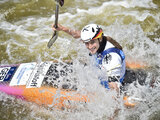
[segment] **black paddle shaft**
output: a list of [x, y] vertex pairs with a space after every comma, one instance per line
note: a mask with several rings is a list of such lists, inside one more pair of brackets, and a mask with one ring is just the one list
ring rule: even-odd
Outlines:
[[64, 0], [56, 0], [57, 4], [56, 6], [55, 19], [55, 26], [53, 27], [58, 28], [58, 19], [59, 9], [59, 5], [63, 6], [64, 2]]
[[59, 9], [59, 5], [57, 3], [56, 7], [55, 18], [55, 22], [54, 27], [57, 28], [58, 28], [58, 19]]
[[[59, 5], [61, 5], [61, 8], [63, 6], [64, 2], [64, 0], [56, 0], [56, 4], [55, 17], [55, 22], [54, 27], [57, 28], [58, 28], [58, 19], [59, 9]], [[51, 39], [49, 41], [47, 45], [49, 49], [50, 48], [56, 40], [58, 36], [58, 31], [54, 31], [54, 32]]]

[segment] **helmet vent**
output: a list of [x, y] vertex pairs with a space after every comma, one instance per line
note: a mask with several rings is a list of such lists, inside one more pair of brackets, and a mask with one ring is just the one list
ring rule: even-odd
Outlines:
[[92, 26], [92, 31], [94, 34], [95, 31], [93, 27]]

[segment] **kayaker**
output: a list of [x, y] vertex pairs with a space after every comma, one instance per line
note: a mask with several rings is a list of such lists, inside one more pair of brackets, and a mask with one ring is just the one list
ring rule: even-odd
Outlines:
[[53, 30], [62, 31], [63, 31], [69, 34], [75, 38], [81, 38], [81, 39], [86, 46], [90, 53], [90, 56], [94, 56], [98, 67], [105, 72], [108, 77], [109, 78], [100, 78], [100, 82], [105, 88], [109, 88], [118, 90], [119, 86], [119, 83], [122, 83], [125, 75], [125, 57], [121, 47], [119, 43], [108, 36], [104, 36], [103, 30], [102, 29], [99, 25], [95, 24], [91, 24], [84, 26], [82, 30], [81, 31], [77, 30], [74, 30], [67, 27], [63, 26], [59, 24], [57, 29], [56, 27], [55, 29], [54, 25], [52, 26]]

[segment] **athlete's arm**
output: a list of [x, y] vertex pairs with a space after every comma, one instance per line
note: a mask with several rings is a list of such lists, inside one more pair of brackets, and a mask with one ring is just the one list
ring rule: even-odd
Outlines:
[[63, 25], [58, 24], [58, 28], [55, 28], [53, 24], [52, 27], [53, 31], [57, 30], [58, 31], [63, 31], [67, 33], [73, 37], [76, 38], [80, 38], [80, 31], [78, 30], [74, 30], [67, 27], [61, 26]]
[[108, 84], [110, 89], [114, 89], [115, 90], [119, 93], [119, 86], [117, 82], [109, 82]]

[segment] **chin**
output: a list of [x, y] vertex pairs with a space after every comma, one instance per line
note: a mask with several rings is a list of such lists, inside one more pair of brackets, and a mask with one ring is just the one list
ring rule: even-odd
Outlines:
[[91, 52], [91, 51], [89, 52], [93, 55], [97, 53], [95, 52]]

